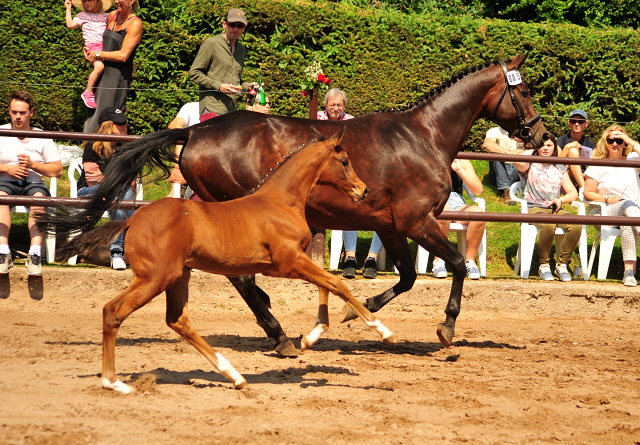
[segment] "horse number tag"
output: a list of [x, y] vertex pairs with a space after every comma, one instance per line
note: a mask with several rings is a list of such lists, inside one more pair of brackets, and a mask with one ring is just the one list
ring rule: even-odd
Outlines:
[[512, 70], [507, 73], [507, 76], [508, 84], [512, 86], [515, 86], [523, 82], [520, 73], [516, 70]]

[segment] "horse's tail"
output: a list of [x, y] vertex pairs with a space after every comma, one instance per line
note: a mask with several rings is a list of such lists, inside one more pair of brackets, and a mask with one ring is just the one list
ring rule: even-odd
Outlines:
[[160, 169], [161, 173], [155, 180], [163, 179], [169, 176], [171, 166], [166, 163], [179, 161], [172, 147], [179, 141], [187, 142], [191, 130], [187, 128], [168, 130], [150, 134], [125, 145], [112, 155], [102, 181], [96, 191], [88, 197], [92, 200], [83, 207], [73, 210], [66, 208], [49, 209], [37, 217], [38, 228], [45, 233], [54, 234], [60, 238], [65, 238], [71, 234], [88, 230], [95, 226], [106, 210], [117, 208], [127, 188], [140, 176], [146, 176]]
[[65, 262], [70, 258], [76, 255], [87, 255], [99, 247], [110, 243], [122, 232], [128, 228], [129, 224], [129, 220], [119, 220], [106, 223], [98, 228], [87, 232], [73, 238], [56, 252], [58, 261]]

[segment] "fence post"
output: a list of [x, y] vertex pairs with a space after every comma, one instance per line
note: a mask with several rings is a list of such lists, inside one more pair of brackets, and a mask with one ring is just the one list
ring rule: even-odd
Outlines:
[[[315, 264], [324, 269], [325, 248], [326, 238], [326, 230], [324, 229], [309, 226], [311, 232], [312, 238], [310, 243], [305, 253], [312, 259]], [[318, 102], [318, 90], [313, 90], [310, 97], [309, 108], [309, 119], [317, 120]]]

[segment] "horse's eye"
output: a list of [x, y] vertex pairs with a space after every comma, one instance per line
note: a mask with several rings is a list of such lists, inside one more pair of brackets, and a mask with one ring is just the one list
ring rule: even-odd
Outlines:
[[527, 98], [525, 97], [529, 97], [530, 93], [529, 90], [526, 90], [521, 92], [522, 97]]

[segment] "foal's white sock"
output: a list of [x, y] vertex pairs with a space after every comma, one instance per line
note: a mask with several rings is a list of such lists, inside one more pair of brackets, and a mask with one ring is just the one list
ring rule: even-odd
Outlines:
[[0, 254], [10, 254], [10, 248], [8, 244], [0, 244]]
[[41, 256], [41, 245], [31, 245], [29, 251], [29, 255], [36, 255]]

